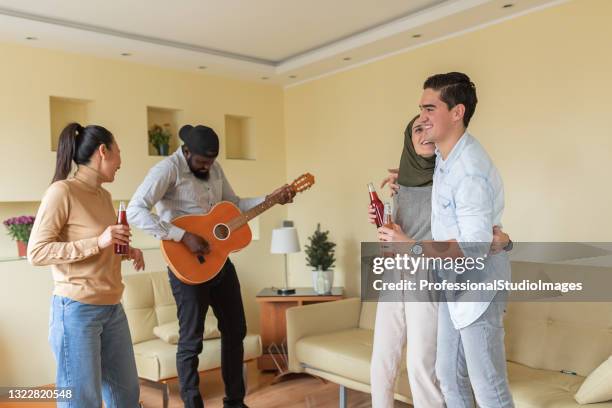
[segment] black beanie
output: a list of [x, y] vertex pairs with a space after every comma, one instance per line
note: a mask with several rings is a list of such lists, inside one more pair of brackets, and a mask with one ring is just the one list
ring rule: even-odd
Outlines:
[[191, 153], [208, 157], [217, 157], [219, 152], [219, 138], [213, 129], [209, 127], [201, 125], [194, 126], [188, 125], [184, 125], [179, 131], [179, 137], [185, 144]]

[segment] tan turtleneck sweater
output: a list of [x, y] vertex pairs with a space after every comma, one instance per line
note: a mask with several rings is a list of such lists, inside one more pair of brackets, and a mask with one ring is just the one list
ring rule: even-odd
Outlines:
[[101, 187], [100, 177], [98, 171], [86, 166], [79, 166], [74, 177], [53, 183], [46, 191], [37, 214], [28, 245], [28, 259], [35, 266], [51, 265], [55, 287], [54, 294], [88, 304], [107, 305], [120, 303], [123, 288], [120, 266], [121, 256], [115, 255], [113, 245], [102, 250], [98, 247], [97, 238], [110, 225], [116, 224], [117, 220], [110, 193]]

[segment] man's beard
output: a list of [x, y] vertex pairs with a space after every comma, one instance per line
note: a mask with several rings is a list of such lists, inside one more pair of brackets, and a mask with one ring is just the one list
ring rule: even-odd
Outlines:
[[201, 172], [193, 172], [194, 176], [199, 179], [205, 181], [206, 181], [209, 179], [210, 173], [209, 171], [203, 171]]
[[195, 171], [191, 162], [189, 159], [188, 164], [188, 165], [191, 171], [195, 177], [201, 180], [206, 181], [209, 179], [210, 175], [210, 171]]

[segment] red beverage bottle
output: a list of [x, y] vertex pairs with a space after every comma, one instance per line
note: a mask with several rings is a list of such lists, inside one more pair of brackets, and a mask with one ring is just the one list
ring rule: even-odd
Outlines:
[[[124, 225], [128, 226], [128, 224], [125, 204], [122, 200], [119, 207], [117, 225]], [[129, 245], [114, 244], [114, 250], [115, 254], [120, 255], [129, 255]]]
[[376, 214], [376, 224], [377, 228], [378, 228], [384, 225], [384, 206], [382, 202], [379, 198], [374, 188], [373, 183], [368, 183], [368, 187], [370, 198], [370, 204], [374, 207]]

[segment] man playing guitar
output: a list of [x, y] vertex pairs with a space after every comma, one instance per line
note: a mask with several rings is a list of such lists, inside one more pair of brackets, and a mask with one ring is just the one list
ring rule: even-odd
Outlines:
[[[127, 210], [129, 223], [160, 239], [181, 242], [194, 254], [204, 257], [212, 250], [205, 239], [173, 225], [171, 221], [178, 217], [191, 214], [205, 214], [219, 201], [230, 201], [244, 211], [263, 202], [265, 198], [240, 198], [235, 194], [220, 165], [216, 160], [219, 152], [219, 138], [212, 128], [200, 125], [195, 126], [185, 125], [179, 130], [179, 137], [185, 143], [177, 151], [154, 166], [149, 172], [133, 196]], [[224, 408], [244, 407], [245, 386], [242, 373], [243, 357], [243, 340], [246, 334], [246, 322], [237, 274], [232, 262], [228, 259], [219, 274], [209, 281], [201, 284], [190, 285], [182, 282], [169, 270], [169, 278], [176, 303], [179, 323], [179, 339], [176, 359], [181, 395], [186, 408], [204, 407], [199, 389], [198, 356], [203, 348], [204, 320], [210, 305], [218, 319], [221, 336], [221, 366], [225, 389]], [[279, 203], [284, 204], [292, 202], [295, 192], [287, 184], [271, 193], [279, 197]], [[157, 213], [150, 212], [154, 206]]]

